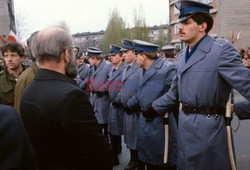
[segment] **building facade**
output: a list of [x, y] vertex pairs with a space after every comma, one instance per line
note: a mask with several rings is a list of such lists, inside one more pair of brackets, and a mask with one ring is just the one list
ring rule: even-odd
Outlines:
[[14, 32], [16, 32], [15, 24], [15, 20], [14, 9], [13, 0], [0, 0], [0, 35], [5, 36], [7, 36], [11, 29]]
[[101, 47], [103, 40], [104, 35], [104, 31], [102, 30], [103, 31], [95, 32], [89, 32], [77, 33], [72, 35], [74, 42], [75, 46], [79, 47], [81, 50], [82, 51], [86, 51], [87, 47], [93, 46], [99, 48]]
[[[79, 47], [83, 52], [86, 51], [87, 47], [92, 46], [100, 48], [102, 47], [103, 40], [105, 31], [101, 30], [103, 31], [95, 32], [89, 32], [77, 33], [72, 35], [74, 42], [75, 46]], [[149, 33], [148, 37], [149, 37], [151, 42], [156, 42], [160, 39], [163, 39], [167, 44], [169, 33], [169, 26], [167, 25], [162, 25], [158, 26], [154, 25], [156, 26], [149, 27]]]
[[[214, 37], [224, 38], [234, 43], [236, 48], [245, 48], [250, 46], [250, 18], [250, 0], [236, 0], [238, 1], [232, 0], [196, 0], [198, 1], [206, 3], [214, 7], [210, 11], [214, 20], [214, 25], [212, 29], [208, 34]], [[179, 11], [175, 8], [174, 4], [175, 0], [169, 0], [169, 12], [170, 20], [171, 40], [171, 44], [178, 48], [182, 49], [185, 47], [185, 43], [181, 42], [178, 35], [178, 25], [177, 20], [178, 22]]]

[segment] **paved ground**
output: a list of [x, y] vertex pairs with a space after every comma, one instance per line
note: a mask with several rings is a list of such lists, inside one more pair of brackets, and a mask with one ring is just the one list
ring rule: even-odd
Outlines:
[[[239, 129], [235, 132], [233, 133], [234, 139], [235, 149], [237, 164], [238, 170], [250, 170], [250, 137], [249, 132], [250, 134], [250, 120], [243, 120], [245, 121], [240, 121], [240, 125]], [[124, 168], [127, 164], [129, 160], [130, 156], [129, 150], [128, 150], [124, 144], [123, 145], [122, 152], [119, 156], [120, 160], [120, 165], [116, 166], [114, 166], [113, 170], [123, 170]], [[235, 92], [235, 102], [238, 102], [244, 100], [244, 99], [236, 90]], [[236, 129], [239, 123], [236, 115], [234, 118], [232, 122], [232, 125], [233, 129]]]
[[[123, 170], [126, 165], [128, 164], [130, 157], [130, 153], [128, 149], [127, 149], [125, 144], [123, 143], [122, 147], [122, 151], [120, 155], [119, 153], [119, 157], [120, 163], [118, 166], [114, 166], [113, 169], [114, 170]], [[123, 139], [121, 140], [123, 141]]]
[[[246, 120], [240, 121], [240, 124], [238, 122], [237, 116], [234, 116], [234, 118], [232, 124], [232, 128], [235, 129], [237, 128], [238, 124], [240, 125], [240, 126], [238, 130], [234, 133], [233, 132], [234, 139], [235, 149], [237, 164], [238, 170], [249, 170], [250, 168], [250, 134], [249, 136], [250, 128], [250, 120]], [[244, 98], [237, 92], [235, 92], [235, 102], [242, 101]]]

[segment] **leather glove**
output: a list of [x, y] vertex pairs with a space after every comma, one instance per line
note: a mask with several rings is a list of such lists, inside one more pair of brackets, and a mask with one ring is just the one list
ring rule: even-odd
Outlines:
[[145, 119], [147, 122], [151, 122], [155, 117], [159, 116], [157, 112], [156, 112], [152, 106], [151, 107], [144, 111], [142, 111], [142, 114]]
[[129, 107], [125, 107], [124, 110], [127, 114], [129, 114], [141, 112], [141, 108], [139, 104], [135, 106], [131, 109]]
[[108, 91], [104, 91], [103, 94], [108, 97], [109, 97], [109, 92]]
[[112, 104], [114, 108], [118, 108], [123, 107], [123, 104], [120, 102], [115, 102], [117, 101], [113, 102], [112, 103]]

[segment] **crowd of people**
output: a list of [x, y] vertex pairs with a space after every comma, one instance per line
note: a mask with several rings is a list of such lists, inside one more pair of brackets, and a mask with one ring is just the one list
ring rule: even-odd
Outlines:
[[[9, 42], [0, 47], [3, 57], [0, 61], [1, 68], [0, 75], [0, 105], [1, 123], [0, 128], [2, 145], [0, 155], [0, 169], [47, 170], [78, 170], [82, 169], [109, 170], [120, 164], [119, 155], [122, 151], [122, 139], [130, 153], [130, 159], [124, 170], [150, 170], [221, 169], [230, 170], [233, 165], [229, 157], [225, 125], [229, 122], [225, 120], [226, 105], [232, 88], [238, 90], [247, 100], [231, 106], [231, 112], [235, 112], [241, 119], [249, 119], [250, 102], [250, 71], [249, 55], [250, 49], [237, 51], [230, 42], [224, 39], [214, 38], [208, 35], [213, 25], [213, 20], [209, 12], [211, 6], [200, 2], [180, 0], [176, 2], [176, 6], [180, 11], [179, 24], [180, 39], [188, 45], [181, 53], [169, 45], [163, 46], [160, 51], [158, 45], [139, 40], [122, 39], [122, 47], [111, 43], [109, 53], [106, 58], [99, 47], [88, 47], [86, 53], [82, 53], [82, 49], [74, 46], [72, 38], [67, 29], [59, 26], [52, 26], [33, 33], [27, 40], [27, 50], [16, 42]], [[26, 56], [31, 59], [29, 67], [23, 64]]]
[[250, 68], [250, 48], [249, 46], [246, 50], [242, 49], [243, 48], [238, 49], [240, 55], [242, 59], [243, 65], [248, 68]]

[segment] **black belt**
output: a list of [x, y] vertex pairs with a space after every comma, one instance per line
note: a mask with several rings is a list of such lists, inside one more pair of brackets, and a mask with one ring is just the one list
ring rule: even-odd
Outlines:
[[204, 114], [207, 115], [225, 115], [226, 110], [225, 107], [194, 107], [188, 104], [184, 103], [182, 103], [182, 110], [186, 113]]

